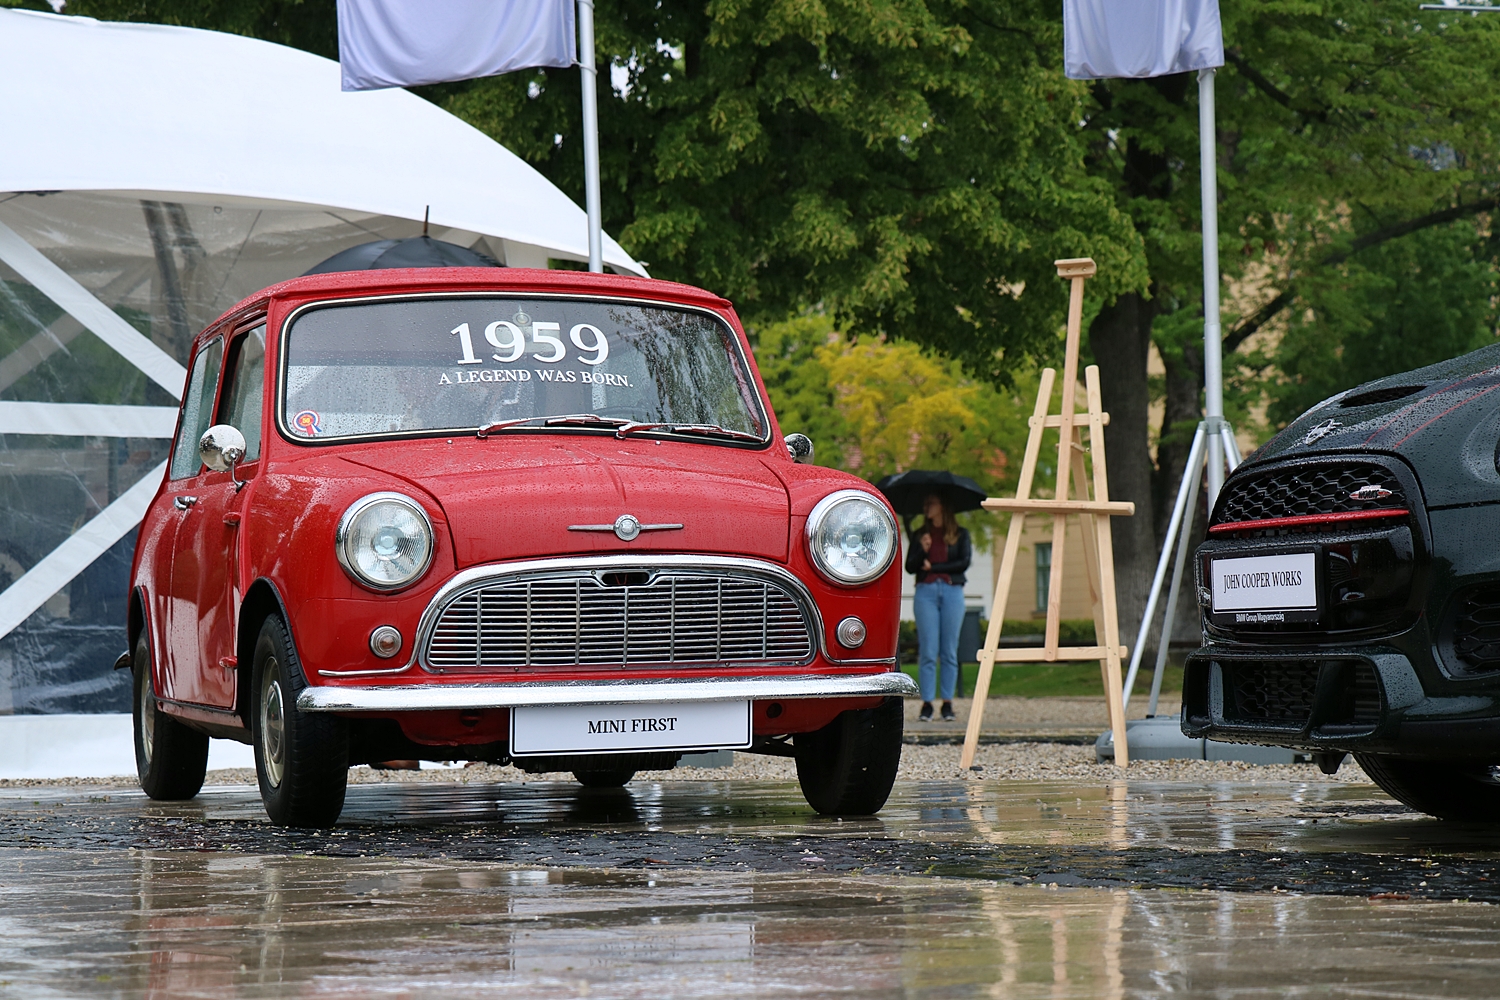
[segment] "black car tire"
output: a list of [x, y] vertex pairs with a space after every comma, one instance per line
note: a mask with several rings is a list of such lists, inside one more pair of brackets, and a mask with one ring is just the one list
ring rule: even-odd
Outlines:
[[137, 641], [133, 655], [133, 723], [135, 755], [140, 786], [150, 799], [176, 801], [193, 799], [200, 790], [205, 779], [209, 749], [209, 737], [193, 730], [158, 708], [152, 681], [149, 643], [143, 630]]
[[573, 772], [576, 780], [586, 788], [621, 788], [634, 777], [635, 770], [614, 769], [612, 770], [600, 770], [578, 771]]
[[821, 815], [872, 815], [882, 809], [894, 784], [901, 754], [904, 710], [900, 698], [887, 698], [878, 708], [844, 711], [830, 724], [815, 732], [795, 735], [793, 742], [798, 780], [807, 803]]
[[340, 816], [347, 788], [349, 744], [348, 727], [343, 719], [326, 713], [305, 713], [298, 709], [295, 701], [302, 688], [302, 674], [287, 627], [278, 614], [267, 617], [258, 635], [253, 658], [251, 723], [260, 793], [267, 812], [274, 825], [298, 827], [331, 827]]
[[1491, 765], [1471, 762], [1416, 760], [1369, 754], [1355, 754], [1355, 759], [1368, 776], [1389, 795], [1411, 808], [1444, 820], [1469, 821], [1494, 821], [1500, 818], [1500, 784]]

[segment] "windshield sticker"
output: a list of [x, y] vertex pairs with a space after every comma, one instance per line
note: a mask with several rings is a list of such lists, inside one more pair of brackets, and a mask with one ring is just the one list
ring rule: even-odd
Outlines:
[[319, 414], [313, 410], [302, 410], [293, 417], [293, 425], [306, 436], [315, 436], [322, 433], [322, 428]]
[[529, 382], [534, 379], [543, 382], [636, 388], [629, 376], [602, 372], [547, 369], [480, 369], [440, 373], [438, 385], [447, 386], [478, 383]]

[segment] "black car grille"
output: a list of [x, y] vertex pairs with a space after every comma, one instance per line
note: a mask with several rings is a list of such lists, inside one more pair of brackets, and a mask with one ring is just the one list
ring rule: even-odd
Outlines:
[[1247, 723], [1301, 730], [1310, 717], [1316, 688], [1319, 664], [1315, 661], [1295, 661], [1234, 661], [1221, 664], [1224, 674], [1224, 716], [1226, 721]]
[[[1329, 734], [1369, 729], [1379, 722], [1382, 704], [1379, 681], [1373, 665], [1364, 660], [1334, 660], [1292, 659], [1284, 660], [1217, 660], [1223, 683], [1222, 719], [1226, 726], [1301, 732], [1312, 720], [1320, 674], [1326, 674], [1327, 694], [1316, 722], [1317, 730]], [[1207, 701], [1208, 691], [1203, 670], [1208, 664], [1191, 666], [1185, 692], [1190, 725], [1209, 726], [1212, 714]]]
[[1215, 524], [1257, 521], [1281, 518], [1407, 508], [1407, 499], [1400, 481], [1385, 467], [1367, 463], [1277, 469], [1233, 480], [1227, 485], [1216, 509]]
[[662, 665], [678, 667], [740, 663], [797, 664], [811, 660], [815, 639], [807, 610], [789, 588], [773, 580], [687, 571], [606, 574], [603, 579], [588, 573], [528, 580], [502, 579], [465, 592], [441, 610], [422, 661], [435, 670], [533, 667]]
[[1468, 590], [1455, 597], [1448, 643], [1453, 657], [1462, 672], [1473, 674], [1500, 671], [1500, 584], [1490, 584]]

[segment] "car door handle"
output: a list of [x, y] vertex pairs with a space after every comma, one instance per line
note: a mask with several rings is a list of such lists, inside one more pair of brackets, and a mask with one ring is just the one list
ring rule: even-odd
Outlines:
[[174, 504], [178, 510], [186, 510], [195, 505], [198, 501], [198, 496], [182, 495], [174, 498]]

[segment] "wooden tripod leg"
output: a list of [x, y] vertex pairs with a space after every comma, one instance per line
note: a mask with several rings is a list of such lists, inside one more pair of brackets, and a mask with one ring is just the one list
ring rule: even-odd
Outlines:
[[[973, 762], [997, 648], [1025, 521], [1024, 514], [1014, 513], [1011, 520], [997, 580], [989, 625], [984, 646], [979, 655], [979, 666], [961, 759], [962, 769], [967, 770]], [[1029, 499], [1056, 374], [1054, 369], [1046, 368], [1042, 372], [1018, 482], [1017, 495], [1019, 499]]]
[[961, 769], [966, 770], [972, 765], [975, 754], [999, 639], [1002, 629], [1021, 539], [1024, 532], [1025, 518], [1024, 513], [1014, 513], [1011, 518], [999, 572], [995, 585], [995, 592], [984, 646], [979, 655], [979, 664], [961, 758]]
[[[1117, 598], [1112, 546], [1112, 531], [1109, 517], [1098, 517], [1095, 529], [1105, 635], [1101, 637], [1107, 650], [1105, 669], [1106, 693], [1114, 742], [1116, 764], [1121, 767], [1128, 767], [1129, 760], [1124, 713]], [[1095, 499], [1108, 500], [1108, 487], [1102, 418], [1102, 395], [1097, 365], [1086, 368], [1085, 376], [1093, 466]]]
[[[1080, 516], [1083, 555], [1090, 594], [1092, 616], [1095, 627], [1096, 644], [1100, 643], [1106, 632], [1103, 614], [1095, 516], [1091, 514], [1084, 514]], [[1086, 485], [1089, 481], [1086, 475], [1085, 451], [1081, 443], [1081, 428], [1075, 430], [1075, 446], [1073, 450], [1073, 480], [1079, 484], [1079, 494], [1087, 494]], [[1109, 690], [1107, 659], [1100, 660], [1102, 690]]]

